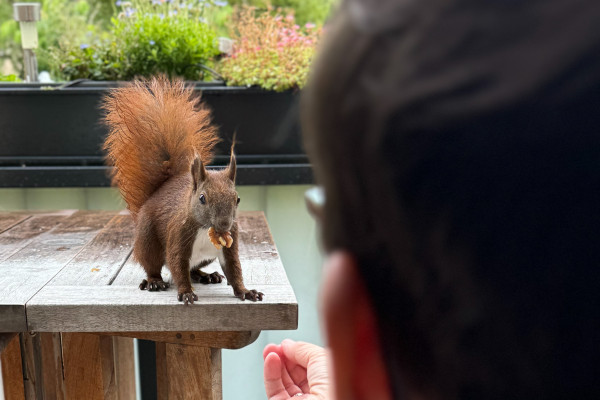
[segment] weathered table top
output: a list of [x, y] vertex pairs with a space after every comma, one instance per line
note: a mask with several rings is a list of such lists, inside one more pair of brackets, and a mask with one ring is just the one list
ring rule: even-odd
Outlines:
[[[266, 296], [262, 302], [241, 301], [233, 296], [232, 288], [225, 283], [208, 285], [193, 284], [199, 299], [195, 304], [186, 306], [177, 301], [175, 286], [164, 292], [139, 291], [138, 285], [144, 277], [144, 270], [132, 260], [133, 222], [127, 212], [87, 211], [65, 210], [53, 212], [24, 212], [0, 213], [0, 332], [38, 331], [43, 332], [244, 331], [297, 329], [297, 301], [286, 275], [262, 212], [241, 212], [238, 217], [241, 263], [246, 286], [263, 292]], [[221, 271], [218, 262], [213, 262], [205, 271]], [[171, 278], [165, 266], [162, 277]]]

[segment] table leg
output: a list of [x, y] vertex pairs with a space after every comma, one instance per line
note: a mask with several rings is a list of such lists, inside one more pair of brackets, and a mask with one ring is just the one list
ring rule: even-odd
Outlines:
[[38, 333], [40, 336], [41, 351], [42, 383], [45, 397], [44, 400], [61, 400], [65, 399], [65, 392], [63, 375], [62, 356], [61, 338], [60, 333]]
[[135, 376], [133, 354], [133, 339], [127, 338], [118, 338], [82, 333], [62, 333], [62, 346], [66, 399], [85, 399], [128, 400], [135, 399]]
[[41, 342], [40, 335], [36, 333], [24, 332], [20, 334], [21, 355], [23, 368], [23, 380], [25, 395], [25, 399], [29, 400], [44, 399], [41, 351]]
[[157, 378], [158, 400], [204, 399], [209, 400], [222, 400], [221, 349], [179, 344], [156, 342], [157, 358]]
[[5, 400], [23, 400], [25, 397], [23, 382], [23, 375], [21, 357], [20, 342], [18, 334], [10, 340], [4, 350], [0, 354], [0, 359], [4, 389], [4, 396]]
[[133, 339], [125, 337], [113, 337], [114, 363], [115, 363], [116, 379], [119, 400], [136, 400], [136, 383], [135, 370], [134, 347]]
[[60, 338], [58, 334], [50, 333], [33, 333], [26, 332], [19, 334], [17, 342], [20, 346], [18, 355], [19, 359], [18, 365], [11, 368], [20, 370], [20, 385], [24, 391], [24, 398], [28, 400], [64, 400], [64, 394], [62, 372], [62, 362], [60, 342]]
[[93, 400], [112, 399], [116, 398], [115, 378], [112, 345], [112, 338], [90, 334], [78, 333], [62, 333], [62, 346], [65, 392], [67, 399], [88, 399]]

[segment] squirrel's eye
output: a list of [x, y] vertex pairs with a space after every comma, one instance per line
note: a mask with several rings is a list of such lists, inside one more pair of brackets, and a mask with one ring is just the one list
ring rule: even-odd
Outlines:
[[240, 197], [237, 197], [237, 204], [241, 203], [240, 202]]
[[201, 194], [199, 198], [201, 204], [204, 204], [202, 205], [206, 204], [206, 199], [204, 194]]

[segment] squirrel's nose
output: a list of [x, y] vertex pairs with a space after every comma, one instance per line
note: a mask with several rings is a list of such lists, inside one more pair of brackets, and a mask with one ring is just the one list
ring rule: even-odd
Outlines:
[[215, 230], [219, 233], [224, 233], [230, 231], [232, 223], [231, 220], [227, 219], [218, 219], [217, 221], [216, 219], [214, 226]]

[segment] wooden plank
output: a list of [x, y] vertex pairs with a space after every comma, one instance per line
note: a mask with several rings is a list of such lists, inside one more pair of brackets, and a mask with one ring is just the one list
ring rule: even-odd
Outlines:
[[103, 398], [106, 400], [118, 400], [117, 380], [116, 375], [115, 353], [113, 345], [114, 343], [113, 338], [95, 335], [99, 342], [100, 356], [102, 372], [102, 382]]
[[18, 333], [13, 332], [9, 332], [7, 333], [0, 333], [0, 353], [4, 350], [17, 334]]
[[157, 373], [158, 399], [189, 399], [222, 400], [221, 350], [203, 347], [164, 343], [157, 343]]
[[0, 233], [1, 233], [11, 228], [25, 220], [31, 216], [28, 214], [6, 213], [0, 213]]
[[65, 399], [65, 390], [63, 376], [63, 370], [62, 349], [60, 333], [39, 333], [41, 344], [42, 378], [43, 382], [44, 396], [44, 400], [61, 400]]
[[[114, 280], [111, 284], [113, 286], [126, 286], [131, 288], [138, 287], [141, 281], [146, 278], [146, 274], [141, 265], [134, 260], [132, 254], [127, 260]], [[168, 269], [165, 266], [162, 271], [162, 276], [165, 281], [172, 283], [171, 275]]]
[[20, 341], [18, 335], [14, 336], [4, 351], [0, 353], [0, 360], [2, 377], [4, 389], [4, 400], [25, 400], [25, 395], [23, 383], [23, 375], [21, 358]]
[[195, 289], [200, 299], [193, 305], [186, 306], [176, 300], [176, 290], [172, 288], [163, 292], [153, 292], [141, 291], [137, 288], [128, 288], [111, 286], [89, 287], [57, 286], [46, 286], [27, 303], [28, 329], [35, 331], [89, 332], [162, 331], [224, 331], [297, 329], [297, 301], [290, 285], [263, 285], [257, 288], [266, 294], [262, 302], [242, 301], [233, 296], [230, 287], [225, 284], [215, 285], [196, 284]]
[[136, 400], [135, 362], [134, 357], [134, 343], [132, 338], [124, 337], [113, 337], [114, 358], [116, 379], [117, 397], [120, 400]]
[[166, 347], [167, 343], [162, 342], [158, 342], [156, 345], [156, 367], [157, 389], [157, 400], [169, 400], [169, 377], [167, 371], [167, 366]]
[[25, 395], [25, 399], [30, 400], [43, 399], [43, 383], [41, 359], [41, 346], [39, 334], [30, 334], [28, 331], [20, 334], [21, 355], [23, 368], [23, 380]]
[[26, 330], [25, 306], [20, 304], [2, 304], [2, 299], [0, 299], [0, 332], [7, 332], [22, 331]]
[[260, 331], [224, 332], [212, 332], [207, 332], [113, 332], [97, 333], [101, 335], [107, 335], [127, 337], [166, 343], [179, 344], [226, 349], [240, 349], [254, 342], [260, 334]]
[[104, 399], [113, 400], [117, 399], [116, 381], [114, 367], [114, 356], [112, 344], [112, 338], [90, 334], [78, 333], [62, 333], [62, 346], [64, 369], [65, 395], [67, 399], [80, 399], [99, 400]]
[[36, 237], [52, 229], [66, 218], [74, 213], [74, 210], [60, 212], [39, 214], [31, 216], [25, 215], [27, 218], [23, 219], [19, 224], [12, 227], [12, 229], [6, 230], [0, 235], [0, 261], [4, 260], [12, 255], [28, 244]]
[[110, 220], [94, 239], [80, 251], [48, 284], [61, 286], [76, 285], [94, 286], [99, 285], [108, 285], [113, 281], [132, 251], [133, 239], [133, 222], [130, 215], [121, 213]]
[[30, 243], [0, 263], [0, 320], [4, 321], [0, 327], [0, 331], [26, 331], [25, 303], [62, 269], [97, 233], [114, 216], [115, 212], [94, 212], [80, 211], [64, 219], [61, 223], [51, 230], [34, 238]]

